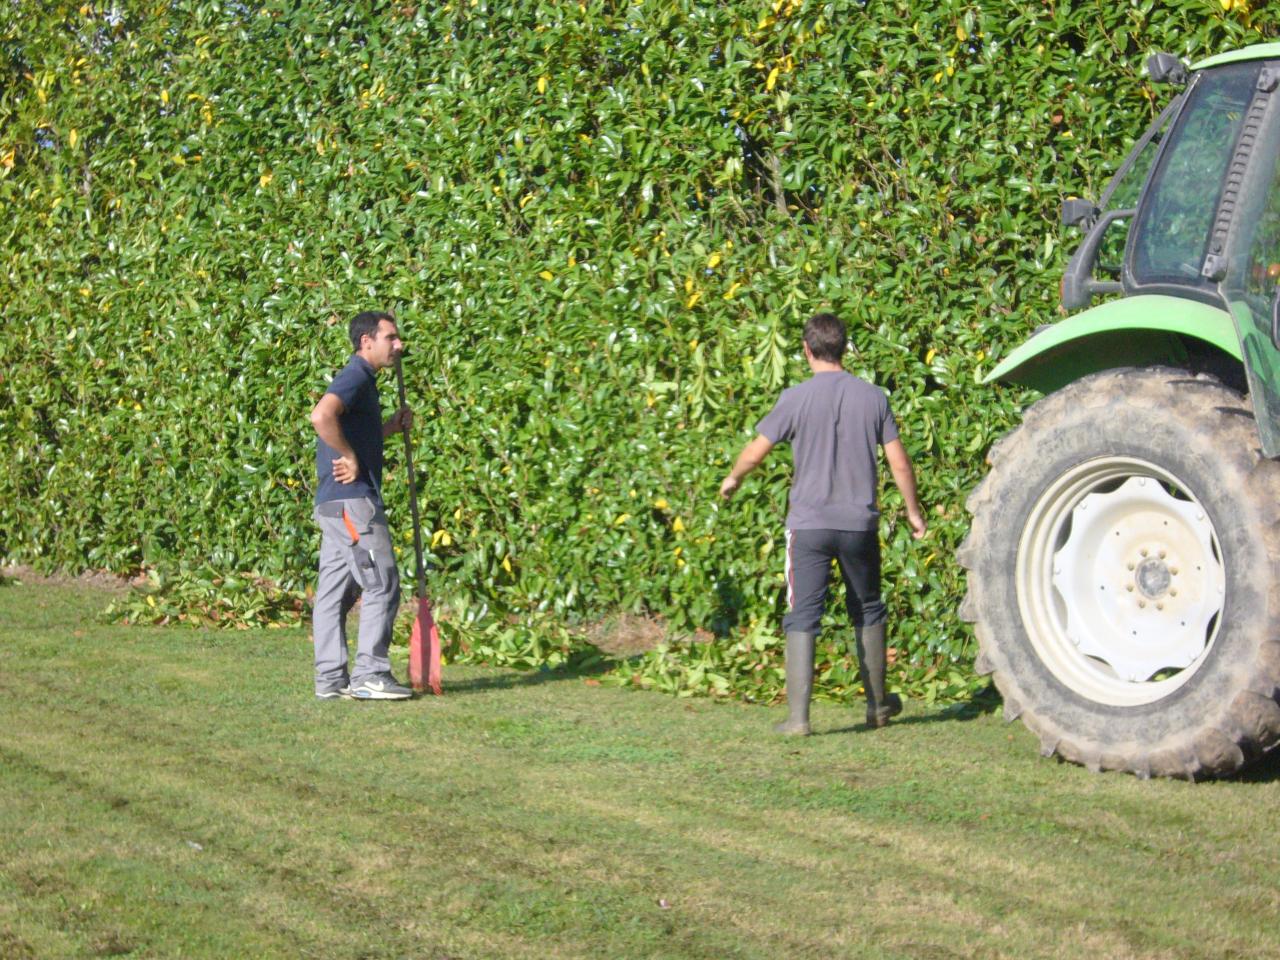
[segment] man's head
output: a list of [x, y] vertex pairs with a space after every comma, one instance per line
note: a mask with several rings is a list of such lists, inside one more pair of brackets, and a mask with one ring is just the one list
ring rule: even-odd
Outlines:
[[803, 340], [815, 360], [840, 364], [847, 344], [845, 324], [833, 313], [817, 313], [806, 323], [803, 333]]
[[349, 335], [355, 352], [377, 370], [382, 369], [393, 364], [396, 356], [403, 352], [404, 345], [400, 339], [394, 318], [386, 312], [368, 311], [356, 315], [349, 324]]

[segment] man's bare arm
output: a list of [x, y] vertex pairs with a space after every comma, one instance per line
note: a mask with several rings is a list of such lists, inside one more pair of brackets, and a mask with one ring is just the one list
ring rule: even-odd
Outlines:
[[354, 482], [358, 475], [358, 464], [356, 456], [342, 431], [339, 419], [345, 408], [341, 400], [334, 394], [325, 393], [311, 411], [311, 422], [317, 434], [323, 441], [340, 454], [339, 458], [333, 461], [334, 478], [339, 482], [345, 484]]
[[912, 529], [912, 536], [916, 539], [922, 538], [925, 534], [927, 526], [917, 492], [915, 476], [911, 461], [900, 439], [895, 439], [884, 445], [885, 454], [893, 479], [905, 502], [908, 520]]
[[399, 409], [384, 421], [382, 430], [384, 439], [395, 433], [408, 432], [412, 426], [413, 414], [409, 407], [405, 406]]
[[741, 451], [730, 473], [722, 482], [720, 489], [720, 496], [728, 501], [740, 487], [742, 479], [762, 463], [774, 444], [768, 438], [758, 434]]

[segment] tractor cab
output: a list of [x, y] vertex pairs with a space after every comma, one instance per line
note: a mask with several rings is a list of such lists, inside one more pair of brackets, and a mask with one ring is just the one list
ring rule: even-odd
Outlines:
[[[1280, 45], [1272, 42], [1220, 55], [1187, 67], [1167, 53], [1149, 57], [1146, 68], [1154, 83], [1177, 86], [1180, 91], [1143, 133], [1096, 204], [1082, 199], [1067, 199], [1062, 210], [1063, 223], [1086, 231], [1061, 280], [1061, 303], [1067, 311], [1079, 311], [1103, 297], [1122, 295], [1129, 303], [1094, 316], [1095, 307], [1064, 322], [1051, 338], [1033, 338], [989, 376], [1051, 390], [1097, 367], [1163, 362], [1209, 371], [1248, 388], [1257, 410], [1261, 445], [1270, 457], [1280, 455], [1280, 167]], [[1082, 350], [1095, 354], [1095, 361], [1080, 355]]]

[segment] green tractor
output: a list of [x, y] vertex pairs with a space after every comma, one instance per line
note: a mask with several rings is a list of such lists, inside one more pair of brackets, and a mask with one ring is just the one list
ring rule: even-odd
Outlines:
[[1009, 719], [1020, 717], [1039, 738], [1042, 753], [1103, 770], [1194, 779], [1230, 775], [1280, 740], [1280, 461], [1280, 347], [1280, 42], [1225, 53], [1187, 67], [1169, 54], [1156, 54], [1146, 64], [1152, 79], [1181, 89], [1140, 139], [1098, 201], [1067, 200], [1062, 220], [1086, 233], [1062, 280], [1062, 303], [1073, 315], [1037, 331], [987, 377], [1032, 387], [1046, 394], [989, 453], [990, 472], [966, 504], [974, 520], [958, 556], [969, 577], [961, 615], [976, 625], [979, 672], [992, 675]]

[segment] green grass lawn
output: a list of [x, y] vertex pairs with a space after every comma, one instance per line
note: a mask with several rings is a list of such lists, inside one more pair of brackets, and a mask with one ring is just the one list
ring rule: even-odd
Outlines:
[[1269, 758], [1237, 782], [1192, 784], [1095, 774], [1039, 758], [1030, 735], [993, 714], [909, 705], [900, 723], [867, 732], [857, 707], [816, 706], [813, 738], [780, 741], [769, 730], [780, 711], [602, 687], [586, 676], [448, 667], [445, 697], [394, 703], [315, 702], [311, 694], [311, 649], [303, 631], [218, 632], [102, 626], [92, 620], [107, 598], [88, 586], [0, 586], [0, 957], [507, 957], [1244, 958], [1280, 956], [1280, 762]]

